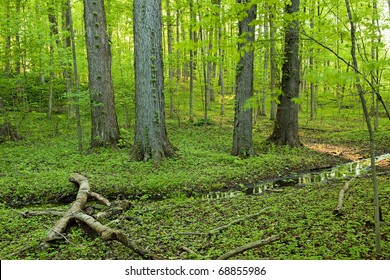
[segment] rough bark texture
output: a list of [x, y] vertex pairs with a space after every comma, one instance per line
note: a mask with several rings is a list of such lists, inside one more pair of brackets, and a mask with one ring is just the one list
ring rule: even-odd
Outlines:
[[104, 0], [84, 0], [84, 14], [89, 74], [89, 86], [91, 102], [92, 123], [91, 142], [92, 147], [112, 146], [118, 143], [119, 137], [119, 129], [114, 104], [114, 94], [112, 82], [111, 67], [111, 51], [106, 28], [106, 22], [104, 4]]
[[[271, 141], [278, 145], [288, 145], [292, 147], [300, 146], [298, 131], [298, 105], [293, 100], [299, 96], [300, 72], [299, 47], [299, 26], [297, 20], [293, 20], [286, 25], [285, 38], [285, 45], [284, 52], [285, 60], [282, 67], [282, 95], [279, 96], [279, 101], [274, 129], [269, 139]], [[287, 3], [286, 6], [286, 12], [289, 14], [293, 14], [299, 11], [299, 6], [300, 0], [292, 0], [291, 4]]]
[[[246, 102], [253, 96], [253, 69], [254, 53], [251, 45], [254, 41], [255, 37], [255, 26], [250, 24], [256, 17], [256, 5], [252, 5], [247, 12], [248, 16], [239, 22], [239, 37], [245, 36], [246, 40], [245, 42], [239, 44], [239, 51], [241, 55], [239, 62], [237, 66], [236, 79], [235, 111], [232, 155], [247, 157], [254, 155], [252, 140], [252, 108], [245, 107]], [[250, 2], [247, 0], [237, 0], [237, 3], [245, 3]]]
[[162, 46], [161, 5], [161, 0], [134, 0], [134, 32], [135, 56], [134, 60], [135, 70], [135, 84], [136, 122], [134, 144], [132, 155], [133, 159], [146, 161], [152, 158], [156, 163], [163, 158], [175, 155], [175, 149], [170, 143], [167, 136], [165, 124], [164, 101], [163, 88], [164, 84], [163, 75]]

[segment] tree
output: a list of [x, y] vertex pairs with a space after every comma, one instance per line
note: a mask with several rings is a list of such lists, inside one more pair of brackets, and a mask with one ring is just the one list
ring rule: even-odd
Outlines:
[[161, 0], [134, 0], [133, 4], [134, 24], [134, 48], [135, 88], [136, 118], [134, 142], [134, 147], [132, 153], [132, 157], [137, 160], [142, 160], [146, 161], [152, 159], [157, 162], [166, 157], [170, 157], [175, 155], [175, 149], [168, 140], [165, 123], [164, 100], [164, 82], [163, 75], [162, 42], [161, 5]]
[[84, 19], [86, 34], [86, 39], [89, 75], [88, 78], [91, 103], [92, 122], [91, 139], [91, 145], [93, 148], [98, 147], [112, 146], [116, 145], [119, 139], [119, 129], [114, 104], [114, 95], [111, 71], [111, 53], [109, 40], [107, 35], [105, 9], [104, 8], [104, 0], [84, 0]]
[[[287, 24], [285, 32], [285, 40], [284, 53], [285, 59], [282, 68], [282, 93], [279, 97], [279, 101], [276, 118], [273, 131], [269, 139], [272, 142], [278, 145], [288, 145], [291, 147], [296, 147], [301, 145], [299, 140], [298, 129], [298, 105], [295, 99], [299, 97], [300, 71], [299, 48], [299, 24], [297, 19], [289, 20], [290, 17], [286, 17]], [[298, 13], [299, 9], [300, 0], [292, 0], [291, 3], [287, 2], [285, 7], [287, 15], [294, 17], [294, 13]]]
[[[246, 10], [247, 16], [239, 22], [239, 32], [237, 36], [245, 38], [244, 42], [239, 43], [240, 60], [237, 66], [236, 75], [236, 85], [235, 110], [233, 140], [233, 147], [232, 154], [237, 156], [246, 157], [253, 156], [254, 152], [252, 140], [252, 108], [247, 108], [246, 103], [253, 95], [253, 69], [254, 55], [252, 43], [254, 42], [255, 32], [255, 27], [252, 23], [256, 18], [256, 5], [252, 5]], [[237, 4], [246, 4], [250, 2], [249, 0], [237, 0]]]
[[375, 146], [375, 142], [374, 131], [372, 127], [370, 116], [368, 110], [367, 105], [364, 94], [365, 93], [360, 80], [358, 62], [357, 63], [356, 47], [357, 43], [356, 34], [356, 27], [354, 22], [350, 4], [349, 0], [345, 0], [346, 7], [350, 25], [351, 43], [351, 51], [352, 63], [354, 70], [356, 74], [356, 84], [361, 102], [369, 134], [371, 163], [372, 180], [374, 192], [374, 207], [375, 229], [375, 242], [376, 252], [377, 256], [381, 256], [381, 247], [380, 240], [381, 242], [380, 210], [380, 206], [378, 184], [376, 169]]

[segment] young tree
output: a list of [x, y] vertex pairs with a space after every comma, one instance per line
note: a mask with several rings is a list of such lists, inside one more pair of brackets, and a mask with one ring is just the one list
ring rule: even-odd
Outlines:
[[[245, 36], [245, 42], [239, 43], [240, 60], [237, 66], [236, 75], [236, 85], [235, 108], [233, 144], [232, 154], [237, 156], [244, 157], [254, 156], [254, 152], [252, 140], [252, 109], [245, 106], [247, 101], [253, 96], [253, 69], [254, 55], [252, 43], [254, 42], [255, 32], [255, 27], [252, 23], [256, 18], [256, 5], [251, 5], [249, 9], [245, 11], [248, 16], [239, 21], [239, 37]], [[237, 0], [237, 4], [246, 4], [250, 2], [249, 0]]]
[[89, 75], [89, 87], [91, 102], [92, 123], [91, 140], [91, 145], [93, 148], [98, 147], [112, 146], [116, 145], [119, 139], [119, 129], [114, 104], [114, 94], [112, 82], [111, 67], [111, 52], [109, 40], [107, 35], [106, 22], [106, 18], [104, 6], [104, 0], [84, 0], [84, 19], [86, 34], [86, 39]]
[[375, 142], [374, 131], [372, 127], [371, 121], [364, 94], [364, 90], [360, 80], [360, 73], [357, 60], [356, 47], [357, 49], [356, 27], [353, 18], [355, 17], [352, 13], [350, 4], [349, 0], [345, 0], [346, 7], [350, 25], [351, 43], [351, 51], [352, 63], [354, 70], [356, 74], [356, 84], [361, 102], [369, 134], [370, 146], [371, 164], [372, 180], [374, 192], [374, 207], [375, 229], [375, 241], [376, 253], [378, 257], [381, 256], [381, 237], [380, 214], [380, 206], [378, 184], [376, 169], [375, 146]]
[[137, 160], [142, 160], [146, 161], [152, 159], [157, 162], [166, 157], [170, 157], [175, 155], [175, 149], [168, 140], [165, 123], [164, 102], [164, 95], [163, 91], [164, 87], [163, 72], [162, 47], [161, 0], [134, 0], [133, 4], [134, 24], [134, 44], [135, 92], [136, 114], [136, 120], [134, 142], [134, 147], [132, 153], [132, 157]]
[[[278, 145], [288, 145], [292, 147], [300, 146], [298, 131], [298, 105], [294, 99], [299, 97], [300, 71], [299, 48], [299, 24], [297, 18], [290, 21], [290, 17], [286, 17], [287, 24], [285, 32], [285, 40], [284, 53], [285, 59], [282, 68], [282, 95], [279, 96], [279, 101], [276, 118], [273, 131], [269, 139], [272, 142]], [[292, 0], [291, 3], [287, 2], [285, 8], [288, 15], [292, 16], [299, 11], [300, 0]]]

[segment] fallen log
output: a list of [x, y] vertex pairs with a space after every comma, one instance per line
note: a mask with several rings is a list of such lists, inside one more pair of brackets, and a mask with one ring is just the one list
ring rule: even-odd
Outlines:
[[351, 185], [356, 179], [356, 176], [345, 183], [342, 189], [340, 190], [338, 199], [338, 203], [336, 207], [333, 211], [333, 214], [337, 216], [341, 216], [343, 215], [342, 210], [343, 202], [345, 194]]
[[77, 194], [76, 199], [72, 204], [68, 211], [64, 215], [61, 219], [57, 221], [55, 225], [50, 229], [44, 242], [42, 245], [44, 248], [50, 246], [50, 242], [57, 240], [63, 239], [61, 234], [65, 232], [70, 222], [71, 222], [73, 213], [83, 211], [83, 210], [88, 199], [88, 194], [91, 192], [89, 183], [86, 177], [76, 173], [72, 175], [68, 180], [73, 183], [77, 186], [79, 186], [78, 194]]
[[262, 246], [273, 242], [280, 239], [280, 235], [278, 234], [279, 235], [272, 236], [266, 239], [261, 240], [257, 241], [241, 246], [226, 253], [217, 258], [217, 260], [226, 260], [232, 257], [242, 253], [248, 250]]
[[[79, 189], [75, 200], [70, 207], [48, 232], [46, 239], [40, 244], [40, 248], [49, 248], [54, 241], [64, 239], [64, 234], [72, 221], [78, 221], [83, 229], [90, 230], [97, 234], [105, 241], [114, 240], [118, 241], [138, 254], [144, 259], [156, 259], [148, 250], [141, 248], [122, 231], [112, 229], [102, 224], [96, 219], [84, 211], [89, 197], [93, 198], [107, 206], [114, 206], [106, 212], [98, 213], [99, 218], [106, 218], [121, 211], [127, 210], [130, 206], [130, 202], [123, 200], [116, 203], [112, 204], [105, 198], [99, 194], [92, 192], [87, 178], [79, 174], [75, 173], [68, 180], [80, 188]], [[41, 211], [35, 215], [44, 214], [51, 214], [58, 215], [60, 212]], [[22, 213], [26, 216], [35, 214], [30, 212], [31, 213]]]

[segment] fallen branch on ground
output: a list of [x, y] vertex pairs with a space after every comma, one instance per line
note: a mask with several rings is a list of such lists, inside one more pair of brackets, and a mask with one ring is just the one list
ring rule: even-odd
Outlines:
[[273, 236], [266, 239], [261, 240], [244, 245], [230, 251], [217, 258], [217, 260], [226, 260], [232, 257], [251, 249], [259, 247], [273, 242], [280, 239], [280, 234]]
[[106, 206], [111, 207], [107, 211], [101, 212], [97, 214], [99, 219], [110, 217], [112, 215], [117, 214], [128, 209], [131, 205], [129, 201], [123, 200], [111, 203], [105, 198], [99, 194], [92, 192], [87, 178], [79, 174], [73, 174], [68, 180], [80, 188], [79, 189], [75, 200], [66, 212], [52, 211], [53, 210], [30, 212], [28, 211], [20, 213], [25, 217], [40, 215], [45, 215], [49, 214], [54, 215], [61, 215], [62, 217], [56, 222], [54, 226], [50, 228], [44, 241], [40, 244], [40, 248], [49, 248], [54, 241], [66, 239], [64, 234], [72, 221], [77, 221], [81, 227], [89, 232], [92, 231], [100, 236], [105, 241], [112, 240], [116, 240], [120, 242], [125, 246], [129, 248], [138, 254], [144, 259], [153, 259], [155, 258], [148, 250], [141, 248], [122, 231], [112, 229], [102, 224], [96, 219], [85, 212], [86, 204], [89, 198], [93, 198]]
[[343, 215], [342, 210], [343, 202], [345, 194], [349, 188], [352, 183], [356, 180], [356, 177], [353, 178], [349, 180], [349, 181], [345, 183], [344, 187], [340, 190], [338, 199], [338, 203], [336, 207], [333, 211], [333, 214], [337, 216], [339, 216]]
[[264, 208], [260, 211], [256, 213], [248, 215], [238, 219], [234, 220], [228, 224], [212, 229], [207, 232], [186, 232], [180, 233], [180, 232], [177, 234], [186, 235], [212, 235], [218, 232], [226, 229], [230, 227], [235, 224], [237, 224], [244, 221], [258, 216], [264, 212], [265, 211], [271, 208], [272, 207], [267, 207], [265, 208]]

